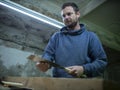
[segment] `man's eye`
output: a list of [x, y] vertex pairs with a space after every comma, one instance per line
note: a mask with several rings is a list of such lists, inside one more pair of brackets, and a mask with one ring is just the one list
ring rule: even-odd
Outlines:
[[65, 17], [65, 15], [62, 16]]
[[61, 16], [65, 17], [67, 16], [65, 15], [70, 16], [74, 13], [68, 13], [64, 14]]
[[68, 17], [69, 16], [73, 13], [67, 13]]

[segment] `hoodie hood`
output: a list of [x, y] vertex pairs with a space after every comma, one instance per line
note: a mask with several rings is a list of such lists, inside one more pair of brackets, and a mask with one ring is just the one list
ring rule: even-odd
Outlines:
[[85, 31], [85, 27], [84, 24], [80, 24], [80, 29], [78, 30], [68, 30], [66, 26], [61, 29], [60, 32], [64, 34], [74, 35], [78, 35]]

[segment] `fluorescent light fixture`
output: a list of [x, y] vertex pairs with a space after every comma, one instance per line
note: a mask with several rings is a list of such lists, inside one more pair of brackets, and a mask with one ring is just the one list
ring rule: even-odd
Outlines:
[[38, 13], [34, 11], [24, 7], [13, 2], [6, 0], [2, 0], [1, 2], [0, 0], [0, 5], [2, 5], [12, 9], [16, 11], [29, 16], [36, 19], [41, 21], [45, 23], [53, 26], [57, 28], [61, 28], [65, 25], [64, 24], [54, 19], [48, 17], [42, 14]]

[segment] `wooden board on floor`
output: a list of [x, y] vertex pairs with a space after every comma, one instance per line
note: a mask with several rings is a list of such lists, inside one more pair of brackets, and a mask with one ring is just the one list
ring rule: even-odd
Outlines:
[[66, 78], [57, 78], [41, 77], [7, 77], [6, 80], [7, 81], [21, 83], [23, 83], [24, 87], [28, 88], [32, 88], [34, 90], [103, 90], [103, 86], [102, 83], [103, 85], [103, 80], [101, 79], [95, 79], [97, 78], [93, 79], [82, 79]]

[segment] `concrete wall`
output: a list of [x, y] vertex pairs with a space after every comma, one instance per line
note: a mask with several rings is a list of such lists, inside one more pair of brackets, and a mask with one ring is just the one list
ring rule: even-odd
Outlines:
[[20, 76], [24, 77], [35, 76], [39, 76], [46, 77], [44, 76], [50, 77], [51, 75], [51, 71], [49, 71], [45, 73], [41, 72], [36, 68], [35, 63], [30, 61], [26, 59], [28, 55], [35, 53], [36, 54], [41, 55], [46, 44], [50, 36], [53, 32], [50, 31], [56, 31], [54, 30], [49, 31], [49, 28], [53, 29], [53, 27], [49, 25], [45, 26], [47, 24], [40, 22], [40, 21], [18, 12], [9, 8], [0, 5], [0, 76]]
[[42, 77], [50, 77], [51, 75], [51, 70], [47, 71], [49, 72], [44, 73], [37, 69], [35, 65], [35, 63], [30, 60], [27, 59], [28, 56], [32, 54], [34, 54], [26, 51], [19, 50], [17, 49], [4, 46], [0, 46], [0, 74], [1, 78], [3, 76], [13, 76], [28, 77], [32, 76], [35, 77], [35, 76]]

